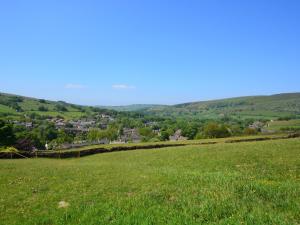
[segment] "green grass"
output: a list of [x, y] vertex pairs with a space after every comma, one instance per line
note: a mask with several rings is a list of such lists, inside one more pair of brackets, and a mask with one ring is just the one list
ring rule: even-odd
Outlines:
[[[96, 155], [78, 159], [69, 159], [65, 160], [45, 159], [1, 160], [0, 165], [0, 219], [0, 224], [85, 224], [212, 224], [299, 224], [300, 218], [300, 139], [283, 140], [230, 144], [221, 144], [202, 146], [173, 147], [155, 150], [142, 150]], [[65, 209], [58, 208], [58, 203], [63, 200], [71, 205]]]
[[17, 111], [5, 105], [0, 104], [0, 113], [5, 113], [14, 114], [18, 114], [15, 112]]
[[296, 120], [280, 121], [274, 121], [269, 123], [269, 125], [268, 129], [271, 130], [278, 131], [283, 128], [299, 128], [300, 130], [300, 120], [298, 119], [294, 119]]

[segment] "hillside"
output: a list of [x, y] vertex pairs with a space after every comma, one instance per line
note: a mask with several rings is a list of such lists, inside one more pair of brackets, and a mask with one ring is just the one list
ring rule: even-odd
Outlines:
[[47, 100], [28, 97], [4, 93], [0, 93], [0, 116], [8, 116], [17, 117], [21, 116], [25, 114], [29, 115], [30, 114], [34, 114], [42, 116], [46, 116], [57, 117], [57, 116], [68, 119], [77, 119], [83, 116], [87, 116], [91, 114], [96, 111], [99, 112], [106, 112], [110, 110], [101, 109], [94, 107], [82, 106], [74, 104], [63, 102], [65, 101], [51, 101]]
[[247, 118], [268, 119], [275, 119], [281, 117], [294, 117], [300, 115], [300, 93], [288, 93], [286, 94], [279, 94], [267, 96], [254, 96], [233, 98], [189, 103], [180, 104], [172, 106], [162, 106], [149, 108], [143, 111], [147, 113], [156, 115], [178, 117], [198, 117], [211, 119], [222, 118], [226, 116]]
[[99, 108], [109, 109], [112, 110], [128, 112], [129, 111], [134, 111], [149, 110], [154, 108], [163, 107], [165, 106], [163, 105], [147, 104], [132, 104], [134, 105], [117, 106], [99, 106]]
[[241, 97], [208, 101], [204, 101], [180, 104], [171, 106], [150, 104], [140, 104], [124, 106], [103, 106], [95, 107], [81, 106], [60, 101], [51, 101], [20, 96], [2, 93], [0, 93], [0, 114], [18, 115], [22, 112], [31, 113], [36, 113], [40, 115], [53, 116], [61, 116], [65, 118], [77, 118], [91, 113], [94, 111], [103, 111], [108, 110], [128, 112], [132, 111], [160, 117], [171, 117], [175, 118], [180, 117], [191, 118], [214, 119], [227, 117], [263, 119], [275, 119], [281, 117], [299, 117], [300, 113], [300, 93], [295, 93], [279, 94], [267, 96], [257, 96]]

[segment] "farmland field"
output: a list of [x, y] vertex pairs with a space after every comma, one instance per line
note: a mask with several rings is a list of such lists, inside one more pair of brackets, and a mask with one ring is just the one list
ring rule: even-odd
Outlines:
[[277, 131], [284, 128], [296, 128], [300, 129], [300, 120], [298, 119], [294, 119], [296, 120], [282, 121], [274, 121], [269, 123], [269, 125], [268, 129], [271, 130]]
[[[247, 143], [227, 144], [220, 143], [215, 145], [175, 147], [146, 151], [140, 150], [96, 155], [78, 159], [44, 159], [0, 160], [0, 174], [1, 178], [0, 187], [1, 194], [0, 201], [0, 224], [144, 224], [298, 224], [300, 219], [300, 139], [289, 139]], [[59, 202], [64, 204], [59, 207]]]

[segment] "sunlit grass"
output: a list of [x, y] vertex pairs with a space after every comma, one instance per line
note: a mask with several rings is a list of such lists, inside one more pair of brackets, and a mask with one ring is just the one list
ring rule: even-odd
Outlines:
[[78, 159], [69, 159], [65, 160], [49, 159], [0, 160], [0, 167], [1, 182], [0, 187], [1, 194], [0, 201], [0, 224], [128, 224], [286, 224], [297, 224], [300, 220], [300, 173], [299, 169], [300, 161], [300, 140], [296, 139], [245, 143], [178, 147], [147, 151], [140, 150], [96, 155]]

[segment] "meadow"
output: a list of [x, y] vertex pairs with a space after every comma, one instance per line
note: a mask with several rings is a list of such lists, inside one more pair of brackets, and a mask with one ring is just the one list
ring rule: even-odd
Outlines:
[[295, 120], [291, 120], [285, 121], [287, 120], [279, 121], [273, 121], [269, 123], [269, 125], [268, 129], [271, 130], [276, 131], [280, 131], [281, 129], [288, 128], [293, 128], [300, 129], [300, 120], [298, 119], [293, 119]]
[[234, 143], [220, 143], [213, 145], [193, 145], [149, 150], [142, 150], [115, 152], [90, 156], [82, 158], [62, 159], [34, 159], [0, 160], [0, 189], [1, 193], [0, 202], [0, 224], [90, 224], [244, 224], [300, 224], [300, 139], [287, 139], [256, 142]]

